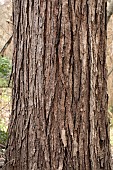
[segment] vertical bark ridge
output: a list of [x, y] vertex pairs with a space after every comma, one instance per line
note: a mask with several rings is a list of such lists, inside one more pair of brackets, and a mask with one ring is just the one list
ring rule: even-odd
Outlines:
[[[14, 11], [14, 45], [13, 68], [12, 112], [9, 132], [12, 136], [9, 136], [8, 147], [6, 155], [8, 164], [5, 169], [12, 170], [96, 170], [110, 170], [110, 165], [109, 138], [107, 116], [107, 95], [106, 91], [107, 87], [106, 82], [106, 64], [105, 47], [106, 43], [105, 38], [106, 33], [105, 26], [105, 4], [104, 0], [97, 1], [93, 0], [89, 1], [85, 0], [33, 0], [32, 2], [29, 0], [13, 1]], [[8, 162], [13, 159], [15, 161]]]

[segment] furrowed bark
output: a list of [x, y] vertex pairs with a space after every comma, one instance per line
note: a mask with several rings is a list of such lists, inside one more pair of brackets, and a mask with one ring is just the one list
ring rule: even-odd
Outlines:
[[110, 157], [108, 120], [107, 119], [107, 92], [106, 53], [106, 41], [105, 0], [89, 0], [91, 1], [83, 0], [49, 0], [44, 1], [32, 0], [19, 0], [17, 1], [13, 1], [14, 17], [14, 45], [13, 68], [12, 112], [9, 129], [9, 137], [6, 156], [6, 170], [103, 170], [110, 170]]

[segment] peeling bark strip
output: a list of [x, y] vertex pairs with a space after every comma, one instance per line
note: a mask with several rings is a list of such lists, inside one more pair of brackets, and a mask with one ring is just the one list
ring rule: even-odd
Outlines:
[[3, 47], [0, 52], [0, 55], [3, 56], [5, 51], [6, 51], [7, 48], [10, 44], [12, 40], [13, 36], [12, 34], [10, 37]]
[[107, 87], [106, 80], [106, 61], [105, 50], [106, 46], [105, 13], [105, 0], [45, 0], [17, 0], [13, 2], [14, 18], [14, 46], [13, 69], [12, 112], [9, 129], [10, 137], [9, 135], [8, 146], [6, 156], [6, 170], [110, 170], [109, 132], [108, 131], [107, 110], [107, 95], [106, 91]]

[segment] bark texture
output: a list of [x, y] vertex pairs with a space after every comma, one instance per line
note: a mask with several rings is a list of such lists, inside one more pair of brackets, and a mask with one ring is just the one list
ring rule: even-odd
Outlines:
[[6, 170], [110, 170], [109, 132], [109, 126], [107, 118], [107, 87], [106, 80], [107, 76], [106, 71], [106, 57], [105, 53], [106, 49], [105, 2], [104, 0], [40, 0], [13, 0], [14, 22], [14, 45], [13, 68], [13, 79], [12, 102], [12, 111], [9, 129], [9, 137], [6, 156]]

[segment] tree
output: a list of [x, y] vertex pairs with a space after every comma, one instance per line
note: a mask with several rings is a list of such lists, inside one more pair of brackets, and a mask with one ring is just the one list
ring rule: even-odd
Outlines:
[[32, 0], [19, 0], [13, 2], [14, 36], [14, 49], [13, 64], [12, 107], [12, 111], [9, 129], [9, 136], [6, 155], [6, 170], [102, 170], [110, 170], [110, 157], [109, 134], [109, 125], [107, 117], [107, 102], [108, 98], [107, 93], [106, 49], [106, 39], [105, 0], [98, 1], [96, 0], [89, 1], [83, 0], [48, 0], [44, 1]]

